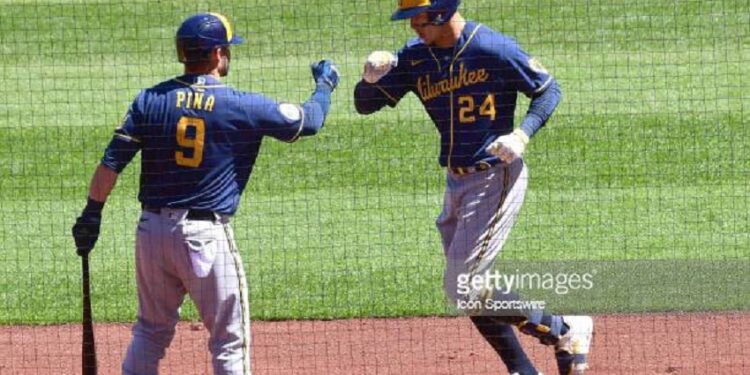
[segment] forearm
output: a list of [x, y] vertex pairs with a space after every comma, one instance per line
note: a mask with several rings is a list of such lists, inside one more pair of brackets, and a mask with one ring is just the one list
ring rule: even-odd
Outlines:
[[558, 105], [562, 95], [559, 85], [553, 80], [546, 89], [540, 94], [532, 98], [530, 105], [525, 117], [520, 126], [521, 128], [530, 138], [540, 129], [544, 126]]
[[373, 113], [381, 109], [389, 103], [389, 98], [385, 96], [383, 92], [377, 88], [374, 84], [370, 84], [362, 80], [356, 86], [354, 92], [354, 97], [355, 107], [358, 113], [364, 115]]
[[328, 85], [318, 84], [315, 91], [308, 100], [302, 106], [304, 115], [303, 122], [302, 135], [306, 136], [316, 134], [323, 126], [331, 104], [331, 99], [332, 89]]
[[91, 180], [89, 191], [89, 198], [97, 202], [105, 203], [116, 183], [118, 177], [118, 173], [103, 164], [99, 164]]
[[116, 182], [118, 175], [115, 171], [103, 164], [100, 164], [95, 171], [91, 181], [87, 203], [71, 230], [76, 246], [78, 256], [87, 256], [94, 247], [98, 239], [104, 205]]

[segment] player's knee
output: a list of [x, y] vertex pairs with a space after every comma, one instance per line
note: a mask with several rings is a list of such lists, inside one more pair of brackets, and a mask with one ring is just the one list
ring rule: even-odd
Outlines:
[[484, 300], [486, 299], [481, 290], [473, 289], [468, 281], [468, 273], [446, 273], [443, 287], [449, 304], [459, 312], [466, 315], [473, 315], [482, 313], [484, 309]]
[[450, 302], [454, 303], [461, 300], [465, 300], [470, 297], [471, 291], [470, 287], [468, 284], [468, 276], [466, 281], [462, 275], [468, 275], [449, 265], [446, 269], [443, 279], [443, 287], [446, 295]]
[[150, 347], [161, 348], [165, 348], [169, 346], [175, 334], [175, 324], [155, 324], [139, 318], [133, 329], [133, 335], [135, 339], [139, 339]]

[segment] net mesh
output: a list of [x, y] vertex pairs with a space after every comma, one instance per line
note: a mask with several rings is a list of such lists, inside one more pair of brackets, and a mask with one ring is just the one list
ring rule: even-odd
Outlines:
[[[173, 42], [178, 24], [192, 13], [210, 11], [226, 14], [246, 43], [233, 48], [228, 85], [291, 103], [305, 102], [314, 88], [309, 65], [326, 57], [335, 61], [342, 75], [326, 124], [318, 135], [292, 144], [265, 140], [232, 226], [247, 275], [252, 325], [252, 369], [256, 374], [472, 374], [504, 371], [505, 367], [468, 321], [445, 302], [442, 279], [445, 262], [435, 222], [443, 203], [445, 172], [437, 162], [440, 138], [416, 95], [408, 95], [396, 106], [365, 117], [355, 112], [352, 94], [366, 57], [373, 50], [398, 51], [414, 33], [407, 22], [389, 21], [397, 2], [328, 0], [172, 2], [152, 1], [4, 0], [0, 4], [0, 208], [3, 215], [0, 264], [0, 374], [80, 373], [81, 273], [70, 230], [85, 201], [90, 178], [116, 128], [138, 91], [182, 73]], [[508, 1], [468, 0], [461, 5], [461, 14], [514, 38], [555, 76], [564, 96], [550, 121], [532, 140], [524, 158], [531, 172], [524, 206], [499, 259], [497, 268], [512, 273], [592, 275], [592, 289], [529, 291], [561, 314], [593, 314], [596, 332], [590, 360], [592, 373], [706, 373], [743, 374], [749, 372], [750, 167], [748, 118], [750, 58], [750, 4], [747, 0], [659, 1]], [[91, 256], [92, 295], [100, 373], [118, 373], [137, 313], [134, 249], [136, 224], [141, 211], [137, 198], [140, 168], [139, 155], [121, 175], [104, 211], [101, 237]], [[185, 302], [173, 341], [161, 366], [164, 373], [203, 374], [212, 372], [207, 332], [191, 302]], [[524, 336], [522, 342], [540, 372], [556, 373], [553, 351]], [[530, 100], [520, 97], [515, 122], [521, 121]]]

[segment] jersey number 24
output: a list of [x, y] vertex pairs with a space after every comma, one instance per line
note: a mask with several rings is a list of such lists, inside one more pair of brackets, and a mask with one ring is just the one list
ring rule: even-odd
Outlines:
[[[474, 97], [470, 95], [465, 95], [458, 97], [459, 113], [459, 123], [474, 123], [476, 120], [475, 110], [476, 106]], [[488, 116], [491, 120], [495, 120], [496, 116], [495, 99], [494, 94], [488, 94], [485, 99], [479, 107], [478, 114], [482, 116]]]

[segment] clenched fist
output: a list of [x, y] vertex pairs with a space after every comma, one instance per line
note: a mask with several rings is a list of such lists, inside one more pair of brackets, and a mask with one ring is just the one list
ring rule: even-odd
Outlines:
[[335, 64], [330, 60], [322, 60], [318, 62], [311, 65], [312, 75], [317, 84], [321, 83], [327, 85], [333, 90], [338, 86], [339, 80], [339, 75], [338, 70]]
[[377, 82], [395, 67], [396, 67], [398, 62], [397, 57], [390, 52], [386, 51], [373, 51], [368, 57], [364, 67], [363, 79], [367, 82], [372, 84]]
[[78, 255], [83, 256], [88, 255], [94, 247], [99, 237], [101, 221], [101, 214], [92, 214], [84, 212], [82, 215], [77, 218], [76, 222], [71, 231], [76, 245]]

